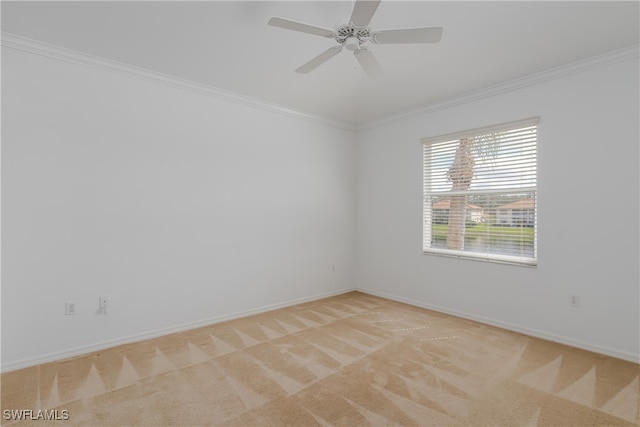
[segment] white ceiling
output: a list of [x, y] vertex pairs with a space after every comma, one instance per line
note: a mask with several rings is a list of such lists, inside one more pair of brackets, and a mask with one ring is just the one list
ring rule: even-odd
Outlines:
[[444, 26], [441, 43], [421, 45], [371, 45], [385, 75], [381, 80], [369, 80], [363, 73], [352, 54], [346, 50], [307, 75], [295, 73], [296, 68], [334, 44], [334, 40], [268, 26], [269, 17], [276, 16], [332, 28], [337, 21], [350, 15], [353, 5], [352, 1], [292, 1], [172, 2], [158, 1], [124, 2], [2, 2], [2, 31], [159, 72], [266, 101], [291, 109], [355, 125], [361, 124], [448, 99], [493, 85], [639, 43], [640, 1], [533, 1], [473, 2], [403, 1], [383, 0], [369, 26], [376, 29], [429, 26]]

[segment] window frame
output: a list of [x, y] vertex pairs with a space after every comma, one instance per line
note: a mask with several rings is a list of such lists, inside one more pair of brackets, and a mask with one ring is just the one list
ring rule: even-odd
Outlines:
[[[537, 189], [538, 175], [538, 157], [537, 152], [539, 144], [538, 127], [540, 120], [539, 116], [531, 118], [441, 135], [420, 139], [423, 147], [423, 254], [481, 261], [531, 267], [537, 267], [538, 261], [538, 195]], [[433, 218], [437, 214], [431, 206], [431, 198], [435, 195], [477, 194], [508, 193], [520, 193], [533, 193], [534, 206], [533, 211], [533, 257], [527, 257], [515, 255], [508, 255], [486, 252], [480, 252], [430, 247], [432, 234]], [[535, 185], [512, 188], [506, 190], [466, 191], [456, 192], [452, 191], [444, 192], [437, 192], [431, 191], [431, 174], [430, 169], [432, 154], [429, 148], [433, 144], [446, 142], [468, 138], [472, 138], [489, 134], [518, 130], [527, 127], [536, 127], [535, 144]]]

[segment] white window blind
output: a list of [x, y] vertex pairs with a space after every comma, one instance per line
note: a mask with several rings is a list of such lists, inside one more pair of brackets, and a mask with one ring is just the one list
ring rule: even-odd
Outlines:
[[425, 253], [443, 255], [533, 266], [537, 265], [537, 132], [538, 118], [526, 120], [430, 138], [423, 139], [424, 151], [424, 215], [423, 249]]

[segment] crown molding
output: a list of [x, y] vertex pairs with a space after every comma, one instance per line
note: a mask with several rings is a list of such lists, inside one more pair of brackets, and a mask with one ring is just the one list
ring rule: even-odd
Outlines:
[[414, 109], [409, 110], [381, 119], [361, 124], [355, 127], [357, 131], [368, 129], [387, 124], [416, 115], [430, 113], [505, 93], [569, 76], [594, 69], [603, 67], [622, 62], [640, 59], [640, 45], [633, 45], [627, 47], [608, 52], [604, 54], [581, 60], [515, 79], [489, 86], [485, 88], [467, 93]]
[[243, 104], [255, 108], [348, 131], [360, 131], [391, 123], [416, 115], [430, 113], [550, 81], [609, 65], [640, 58], [640, 45], [633, 45], [603, 54], [483, 88], [380, 119], [355, 125], [289, 109], [266, 101], [184, 79], [123, 63], [52, 45], [6, 32], [1, 32], [1, 45], [6, 47], [60, 60], [161, 84]]
[[168, 75], [132, 65], [49, 44], [2, 31], [0, 44], [5, 47], [84, 66], [94, 68], [167, 86], [191, 91], [197, 93], [246, 105], [255, 108], [340, 129], [355, 132], [356, 128], [353, 124], [327, 119], [322, 117], [293, 110], [265, 101], [189, 80]]

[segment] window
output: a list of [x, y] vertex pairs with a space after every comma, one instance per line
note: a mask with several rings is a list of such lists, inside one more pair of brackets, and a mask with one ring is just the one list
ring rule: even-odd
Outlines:
[[532, 266], [537, 265], [537, 126], [539, 119], [535, 118], [516, 122], [436, 137], [423, 139], [424, 155], [424, 207], [423, 250], [425, 254], [434, 254]]

